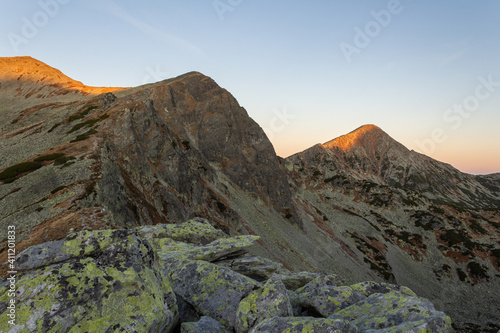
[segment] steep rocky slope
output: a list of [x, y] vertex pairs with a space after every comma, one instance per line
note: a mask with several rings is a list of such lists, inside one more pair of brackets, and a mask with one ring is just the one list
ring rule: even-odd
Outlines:
[[476, 177], [462, 174], [449, 166], [407, 150], [378, 129], [354, 133], [359, 140], [344, 139], [317, 146], [284, 160], [277, 157], [271, 144], [262, 130], [230, 94], [205, 75], [193, 72], [168, 80], [135, 88], [90, 88], [31, 58], [1, 58], [0, 87], [0, 182], [0, 261], [6, 261], [6, 233], [8, 225], [16, 225], [18, 253], [30, 246], [61, 239], [74, 232], [99, 229], [126, 228], [162, 223], [177, 223], [196, 216], [208, 218], [218, 228], [232, 235], [257, 235], [261, 237], [251, 252], [277, 261], [292, 271], [307, 270], [338, 274], [350, 284], [367, 280], [387, 281], [407, 285], [436, 304], [438, 310], [448, 311], [457, 324], [472, 323], [486, 328], [499, 324], [495, 308], [484, 306], [498, 303], [498, 175]]

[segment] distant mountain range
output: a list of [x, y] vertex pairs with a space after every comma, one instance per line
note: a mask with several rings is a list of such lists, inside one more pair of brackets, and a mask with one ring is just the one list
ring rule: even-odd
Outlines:
[[46, 241], [60, 239], [71, 232], [87, 229], [122, 228], [161, 223], [176, 223], [194, 217], [208, 218], [216, 227], [233, 235], [248, 234], [261, 236], [254, 253], [280, 262], [292, 271], [308, 270], [337, 273], [351, 283], [367, 280], [387, 281], [408, 286], [418, 294], [430, 299], [438, 309], [450, 315], [458, 329], [496, 332], [500, 327], [500, 174], [477, 176], [463, 173], [449, 165], [409, 150], [375, 125], [365, 125], [350, 133], [283, 159], [277, 156], [272, 145], [261, 128], [229, 92], [219, 86], [209, 77], [193, 72], [160, 82], [132, 88], [94, 88], [70, 79], [59, 71], [31, 57], [0, 58], [0, 225], [0, 262], [6, 261], [7, 225], [17, 225], [17, 251]]

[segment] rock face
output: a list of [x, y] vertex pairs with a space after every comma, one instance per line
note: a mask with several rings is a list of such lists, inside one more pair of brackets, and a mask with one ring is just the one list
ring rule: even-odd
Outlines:
[[[106, 332], [115, 331], [140, 332], [283, 332], [288, 329], [293, 332], [330, 332], [335, 329], [341, 332], [363, 332], [372, 328], [426, 328], [428, 332], [451, 332], [451, 319], [441, 312], [437, 312], [429, 301], [415, 297], [411, 292], [401, 293], [398, 286], [380, 285], [374, 282], [345, 288], [358, 288], [358, 299], [341, 311], [324, 311], [320, 317], [313, 318], [306, 307], [300, 311], [307, 317], [294, 317], [289, 299], [291, 293], [282, 282], [289, 274], [274, 274], [266, 281], [262, 283], [217, 264], [217, 260], [226, 256], [237, 257], [258, 238], [250, 237], [248, 242], [240, 237], [232, 237], [222, 234], [204, 219], [194, 219], [178, 225], [159, 225], [115, 230], [83, 231], [71, 234], [63, 239], [32, 246], [20, 254], [18, 269], [23, 272], [17, 277], [16, 314], [16, 325], [12, 326], [5, 320], [0, 321], [0, 331], [5, 332]], [[7, 282], [0, 284], [0, 314], [4, 319], [9, 299]], [[308, 290], [332, 287], [321, 282], [332, 280], [316, 279], [309, 283]], [[342, 295], [335, 295], [324, 301], [334, 304], [345, 302]]]
[[[158, 240], [157, 259], [187, 274], [203, 280], [210, 271], [228, 278], [214, 292], [230, 297], [235, 307], [250, 294], [260, 300], [257, 290], [277, 273], [286, 289], [294, 291], [288, 295], [294, 314], [319, 316], [310, 325], [324, 325], [326, 313], [347, 308], [364, 293], [351, 287], [360, 281], [372, 280], [407, 285], [451, 315], [458, 327], [481, 329], [500, 329], [496, 308], [500, 307], [499, 216], [500, 178], [498, 174], [485, 176], [466, 175], [449, 166], [408, 150], [375, 126], [367, 126], [323, 145], [318, 145], [284, 160], [277, 157], [271, 144], [260, 127], [252, 120], [231, 94], [204, 75], [194, 72], [164, 81], [135, 88], [91, 88], [69, 78], [59, 71], [29, 57], [0, 58], [0, 220], [0, 262], [7, 261], [7, 225], [16, 226], [16, 248], [19, 253], [31, 246], [62, 239], [75, 232], [95, 230], [122, 229], [140, 230], [139, 238]], [[244, 324], [238, 313], [219, 311], [217, 300], [193, 299], [182, 285], [170, 285], [177, 295], [178, 321], [192, 323], [184, 329], [195, 329], [200, 315], [208, 316], [227, 326]], [[208, 234], [194, 226], [188, 240], [184, 240], [184, 227], [167, 236], [153, 225], [183, 221], [197, 216], [208, 218], [216, 228]], [[57, 242], [45, 246], [47, 253], [36, 260], [25, 258], [24, 267], [61, 264], [73, 258]], [[289, 325], [280, 311], [274, 317], [258, 311], [251, 313], [248, 329], [257, 329], [255, 322], [265, 317], [269, 324]], [[183, 280], [174, 269], [160, 273], [172, 282]], [[310, 292], [306, 285], [316, 279], [333, 278], [337, 280], [315, 286]], [[248, 255], [239, 255], [257, 236], [261, 237]], [[337, 304], [327, 302], [328, 296], [345, 298]], [[7, 265], [0, 264], [0, 275], [5, 276]], [[239, 237], [227, 243], [225, 233]], [[307, 299], [308, 293], [317, 297], [316, 303]]]

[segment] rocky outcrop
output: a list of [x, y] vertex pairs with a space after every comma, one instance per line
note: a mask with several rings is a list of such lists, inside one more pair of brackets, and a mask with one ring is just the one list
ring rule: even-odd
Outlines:
[[[22, 272], [17, 279], [16, 310], [16, 325], [12, 326], [5, 320], [0, 321], [0, 331], [5, 332], [102, 332], [115, 331], [138, 332], [280, 332], [288, 331], [293, 332], [367, 332], [374, 328], [394, 329], [411, 328], [418, 332], [451, 332], [451, 320], [444, 313], [435, 311], [430, 301], [416, 297], [408, 289], [397, 286], [368, 282], [351, 286], [337, 286], [335, 277], [319, 276], [300, 289], [291, 290], [282, 282], [296, 280], [291, 273], [274, 274], [262, 283], [217, 264], [218, 260], [227, 257], [240, 257], [243, 251], [255, 241], [256, 237], [230, 237], [217, 230], [206, 220], [194, 219], [178, 225], [159, 225], [116, 230], [88, 231], [73, 233], [61, 240], [44, 243], [28, 248], [19, 255], [18, 268]], [[335, 307], [322, 308], [321, 313], [303, 302], [299, 305], [301, 317], [294, 317], [290, 297], [297, 294], [321, 294], [327, 288], [348, 289], [358, 297], [347, 304], [343, 293], [331, 293], [322, 303], [345, 304], [341, 312]], [[9, 300], [7, 283], [0, 284], [0, 317], [5, 318]]]

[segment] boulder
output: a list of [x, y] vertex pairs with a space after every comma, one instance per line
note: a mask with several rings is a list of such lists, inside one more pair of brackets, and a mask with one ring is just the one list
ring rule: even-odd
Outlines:
[[373, 294], [361, 301], [344, 309], [339, 311], [328, 318], [335, 319], [341, 319], [350, 321], [353, 325], [362, 330], [381, 329], [389, 329], [388, 332], [393, 330], [397, 331], [404, 328], [410, 328], [423, 327], [427, 329], [427, 332], [452, 332], [451, 323], [451, 319], [442, 312], [436, 311], [431, 303], [426, 299], [414, 296], [409, 296], [396, 291], [391, 291], [384, 294], [378, 293]]
[[284, 275], [280, 275], [280, 277], [286, 288], [293, 291], [298, 289], [302, 287], [313, 280], [321, 276], [321, 275], [322, 274], [303, 271], [303, 272], [292, 273]]
[[304, 333], [308, 332], [321, 333], [330, 333], [334, 332], [351, 333], [356, 333], [359, 331], [347, 321], [331, 319], [307, 317], [273, 317], [258, 324], [255, 328], [250, 331], [252, 333], [274, 333], [278, 332], [297, 333]]
[[218, 265], [226, 267], [234, 271], [244, 275], [253, 279], [257, 281], [262, 282], [270, 279], [273, 274], [278, 273], [289, 273], [287, 269], [281, 264], [268, 259], [256, 256], [247, 255], [237, 258], [233, 258], [217, 262]]
[[[130, 331], [147, 332], [169, 332], [176, 324], [178, 313], [175, 296], [167, 279], [160, 274], [160, 266], [150, 244], [136, 235], [132, 230], [108, 230], [90, 232], [86, 231], [73, 234], [58, 242], [51, 242], [32, 247], [20, 254], [19, 266], [27, 271], [17, 276], [16, 326], [12, 327], [4, 320], [0, 321], [0, 331], [47, 332], [65, 332], [71, 330], [81, 332]], [[0, 289], [0, 304], [10, 301], [6, 286]]]
[[285, 287], [278, 276], [274, 275], [270, 280], [268, 280], [262, 288], [253, 292], [245, 298], [239, 303], [238, 309], [236, 314], [237, 318], [235, 331], [238, 333], [245, 333], [258, 323], [266, 319], [274, 317], [283, 317], [292, 316], [293, 314], [292, 308], [288, 298], [287, 291]]
[[181, 328], [181, 333], [229, 333], [229, 331], [221, 324], [216, 320], [212, 318], [207, 316], [203, 316], [199, 321], [195, 322], [188, 322], [182, 323]]
[[225, 233], [220, 230], [216, 229], [210, 224], [208, 220], [201, 218], [194, 218], [185, 222], [177, 224], [159, 224], [152, 226], [145, 226], [137, 228], [139, 237], [141, 237], [152, 241], [167, 238], [175, 241], [193, 244], [199, 246], [206, 245], [218, 239], [229, 237]]
[[328, 317], [338, 310], [345, 308], [367, 297], [347, 286], [336, 286], [337, 282], [337, 276], [327, 276], [318, 277], [304, 286], [296, 290], [293, 295], [295, 308], [297, 309], [297, 303], [300, 307], [301, 311], [316, 316]]

